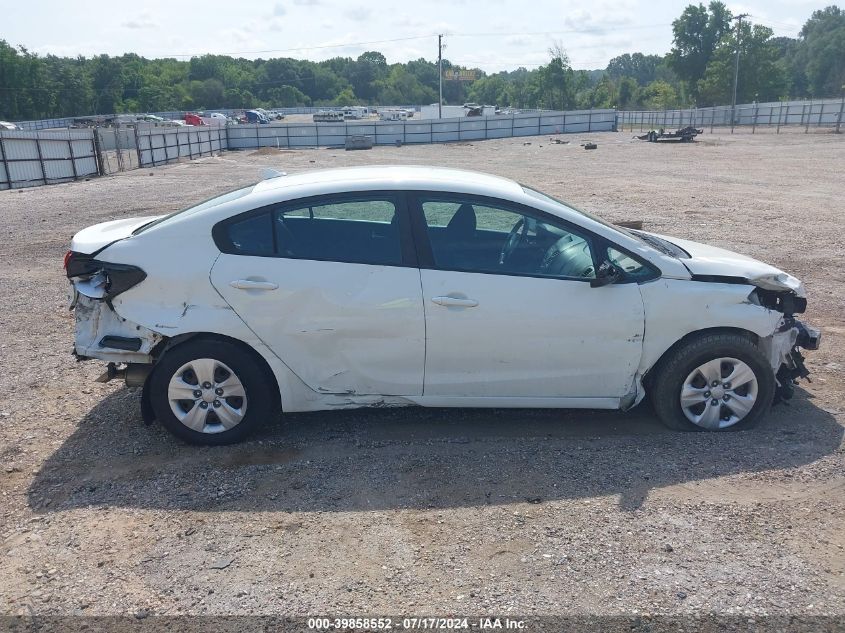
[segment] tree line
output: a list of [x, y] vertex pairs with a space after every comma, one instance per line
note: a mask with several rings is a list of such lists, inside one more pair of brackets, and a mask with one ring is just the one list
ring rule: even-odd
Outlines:
[[[731, 101], [736, 48], [740, 47], [738, 102], [771, 101], [788, 98], [835, 97], [845, 91], [845, 12], [835, 5], [813, 12], [796, 38], [774, 36], [769, 26], [736, 20], [724, 3], [717, 1], [688, 6], [673, 23], [673, 46], [666, 55], [625, 54], [612, 59], [604, 70], [574, 71], [562, 44], [550, 49], [550, 62], [533, 69], [522, 68], [488, 74], [475, 68], [475, 81], [443, 81], [444, 104], [461, 104], [469, 101], [506, 107], [562, 109], [585, 108], [655, 109], [725, 104]], [[249, 59], [207, 54], [184, 61], [173, 59], [148, 59], [135, 54], [70, 58], [36, 54], [0, 39], [0, 120], [20, 120], [107, 113], [177, 111], [203, 109], [368, 104], [401, 105], [436, 103], [438, 99], [438, 64], [424, 59], [389, 64], [383, 53], [368, 51], [356, 58], [338, 57], [319, 62], [289, 58]], [[444, 71], [466, 69], [444, 60]]]

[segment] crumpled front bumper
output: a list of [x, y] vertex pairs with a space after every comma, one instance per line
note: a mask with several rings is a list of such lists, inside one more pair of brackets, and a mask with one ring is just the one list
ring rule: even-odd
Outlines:
[[800, 378], [809, 378], [809, 372], [804, 363], [804, 358], [800, 350], [815, 350], [819, 348], [821, 340], [821, 331], [793, 317], [784, 317], [771, 337], [761, 340], [761, 346], [768, 357], [778, 383], [778, 398], [783, 399], [789, 399], [793, 395], [795, 382]]

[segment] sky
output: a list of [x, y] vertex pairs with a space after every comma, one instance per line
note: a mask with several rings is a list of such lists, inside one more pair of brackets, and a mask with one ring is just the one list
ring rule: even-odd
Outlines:
[[[390, 63], [420, 58], [437, 59], [437, 33], [444, 33], [444, 57], [450, 62], [491, 72], [535, 67], [548, 61], [550, 46], [563, 45], [575, 69], [603, 69], [612, 57], [635, 52], [663, 54], [671, 48], [671, 23], [689, 2], [662, 0], [527, 0], [385, 0], [365, 2], [361, 0], [144, 0], [140, 1], [47, 0], [0, 0], [0, 38], [38, 53], [70, 56], [134, 52], [145, 57], [174, 57], [185, 59], [208, 52], [250, 58], [289, 57], [320, 60], [338, 56], [356, 57], [366, 50], [380, 50]], [[776, 35], [795, 36], [812, 11], [831, 4], [832, 0], [747, 0], [726, 3], [734, 13], [750, 13], [753, 21], [771, 26]]]

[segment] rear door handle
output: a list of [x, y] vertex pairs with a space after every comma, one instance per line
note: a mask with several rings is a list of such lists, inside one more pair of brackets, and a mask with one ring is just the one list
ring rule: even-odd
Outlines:
[[278, 288], [278, 284], [272, 283], [274, 282], [239, 279], [230, 282], [230, 286], [237, 289], [254, 290], [274, 290]]
[[474, 307], [478, 306], [478, 301], [472, 299], [451, 297], [452, 296], [437, 296], [431, 298], [432, 302], [439, 305], [444, 306]]

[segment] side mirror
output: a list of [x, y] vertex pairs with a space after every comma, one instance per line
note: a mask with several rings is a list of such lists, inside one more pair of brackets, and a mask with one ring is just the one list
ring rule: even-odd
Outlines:
[[625, 273], [620, 268], [612, 263], [608, 260], [604, 260], [600, 265], [596, 274], [596, 278], [590, 281], [591, 287], [595, 288], [613, 284], [623, 279]]

